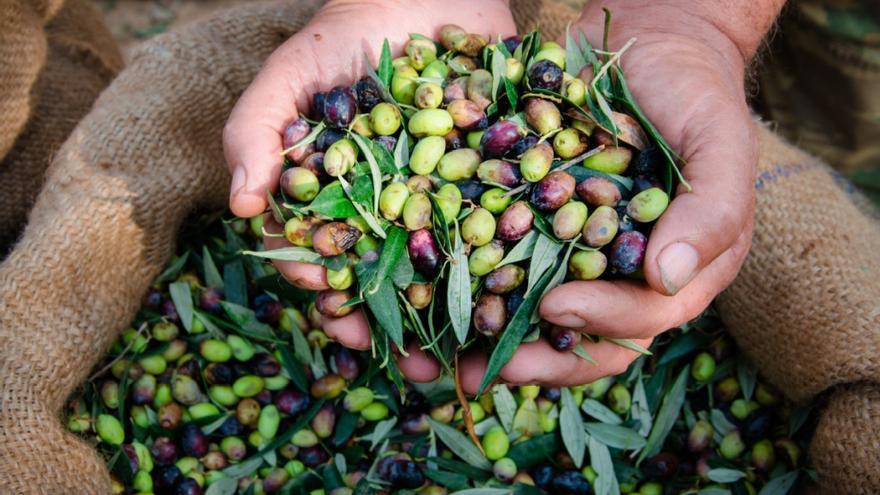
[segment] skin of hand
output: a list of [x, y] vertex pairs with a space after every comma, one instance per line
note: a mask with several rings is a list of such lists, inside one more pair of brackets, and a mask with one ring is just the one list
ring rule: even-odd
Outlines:
[[[263, 213], [267, 207], [266, 190], [276, 191], [282, 165], [282, 131], [287, 124], [308, 108], [311, 94], [342, 84], [351, 84], [365, 72], [363, 52], [375, 64], [384, 38], [389, 40], [393, 54], [400, 55], [411, 31], [437, 37], [441, 26], [452, 23], [493, 40], [515, 34], [516, 30], [507, 0], [447, 0], [443, 2], [428, 0], [330, 0], [315, 15], [308, 24], [280, 46], [267, 60], [254, 81], [242, 95], [231, 113], [223, 132], [224, 153], [232, 176], [230, 208], [238, 217], [250, 217]], [[341, 319], [324, 318], [324, 332], [344, 345], [361, 350], [370, 348], [369, 328], [363, 311], [356, 311]], [[274, 262], [280, 271], [293, 285], [312, 290], [328, 289], [325, 270], [322, 266], [291, 262]], [[430, 381], [438, 375], [439, 367], [413, 344], [407, 347], [409, 357], [401, 358], [398, 364], [408, 379], [415, 381]], [[291, 245], [283, 238], [265, 237], [266, 249], [274, 249]], [[267, 219], [266, 226], [268, 232], [280, 232], [282, 227]]]
[[[782, 6], [782, 0], [698, 2], [672, 0], [645, 2], [613, 0], [591, 1], [574, 29], [581, 28], [596, 47], [601, 47], [605, 6], [614, 14], [608, 47], [616, 51], [632, 37], [638, 39], [621, 60], [630, 87], [643, 111], [672, 146], [687, 161], [682, 170], [693, 191], [678, 187], [677, 195], [651, 233], [644, 264], [646, 284], [637, 280], [570, 282], [550, 291], [540, 304], [540, 316], [554, 325], [604, 337], [631, 339], [646, 348], [656, 335], [696, 317], [736, 276], [748, 252], [753, 231], [754, 181], [758, 152], [754, 126], [747, 104], [744, 86], [744, 70]], [[596, 343], [585, 340], [581, 345], [599, 364], [591, 364], [569, 352], [559, 354], [544, 340], [523, 344], [500, 373], [500, 379], [513, 383], [535, 383], [552, 386], [570, 386], [593, 381], [603, 376], [622, 373], [639, 354], [603, 339]], [[462, 384], [466, 391], [476, 391], [486, 368], [486, 356], [473, 354], [462, 361]]]

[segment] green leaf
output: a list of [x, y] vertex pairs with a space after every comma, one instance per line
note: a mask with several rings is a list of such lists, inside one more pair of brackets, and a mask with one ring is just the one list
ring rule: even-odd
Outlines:
[[508, 495], [512, 494], [512, 490], [507, 488], [474, 488], [470, 489], [462, 490], [454, 492], [452, 495]]
[[203, 257], [203, 268], [205, 275], [205, 281], [208, 287], [221, 289], [225, 286], [223, 280], [207, 246], [203, 246], [202, 259]]
[[212, 482], [205, 492], [205, 495], [234, 495], [238, 489], [238, 481], [236, 478], [226, 477], [222, 477]]
[[506, 329], [501, 335], [496, 347], [493, 351], [488, 363], [487, 368], [477, 394], [480, 395], [497, 376], [500, 371], [509, 361], [530, 327], [531, 315], [537, 306], [543, 290], [554, 273], [547, 271], [535, 285], [534, 290], [526, 294], [524, 299], [517, 311], [511, 319]]
[[514, 417], [517, 409], [517, 405], [516, 400], [508, 388], [506, 384], [499, 384], [493, 387], [493, 401], [496, 413], [499, 419], [501, 424], [508, 433], [512, 431]]
[[695, 350], [703, 348], [709, 344], [715, 337], [711, 335], [697, 331], [690, 331], [690, 332], [679, 334], [669, 345], [664, 348], [663, 353], [659, 357], [657, 366], [662, 366], [672, 362], [678, 358], [688, 354]]
[[470, 485], [466, 476], [455, 472], [436, 470], [430, 468], [425, 470], [425, 474], [428, 478], [447, 489], [454, 490], [461, 490], [468, 489]]
[[713, 409], [710, 413], [710, 421], [714, 429], [722, 436], [736, 429], [737, 429], [736, 425], [730, 421], [722, 411], [718, 409]]
[[294, 329], [292, 330], [293, 355], [301, 364], [306, 365], [310, 364], [311, 360], [311, 355], [310, 346], [304, 332], [300, 329]]
[[407, 251], [405, 249], [390, 275], [391, 279], [398, 288], [404, 289], [412, 283], [415, 275], [414, 269]]
[[437, 436], [451, 451], [468, 464], [487, 471], [492, 469], [491, 464], [469, 438], [451, 426], [441, 423], [429, 418], [428, 421], [432, 430]]
[[187, 332], [191, 332], [193, 317], [193, 303], [191, 289], [189, 283], [181, 281], [182, 282], [175, 282], [169, 285], [169, 292], [177, 312]]
[[[281, 363], [296, 388], [305, 393], [309, 393], [309, 383], [301, 364], [295, 359], [288, 346], [283, 345], [278, 347]], [[297, 329], [292, 329], [295, 334], [303, 335], [301, 331]], [[308, 364], [307, 361], [302, 364]]]
[[309, 248], [294, 246], [282, 248], [266, 251], [243, 251], [241, 254], [276, 260], [301, 262], [315, 264], [320, 264], [323, 258], [320, 254]]
[[578, 34], [579, 43], [581, 51], [583, 54], [585, 59], [589, 64], [593, 64], [598, 63], [598, 59], [593, 51], [593, 47], [586, 38], [585, 34], [579, 29]]
[[373, 189], [373, 213], [379, 212], [379, 198], [382, 187], [382, 174], [377, 161], [374, 155], [369, 141], [365, 138], [353, 132], [352, 136], [366, 158], [368, 164], [369, 164]]
[[559, 253], [562, 249], [563, 245], [557, 242], [550, 237], [541, 234], [536, 241], [528, 270], [528, 278], [526, 294], [530, 293], [540, 278], [556, 263]]
[[505, 90], [506, 95], [510, 106], [510, 113], [515, 112], [517, 107], [519, 98], [518, 93], [516, 87], [510, 79], [505, 76], [503, 79]]
[[356, 216], [357, 212], [351, 202], [346, 196], [343, 187], [339, 181], [333, 181], [322, 189], [319, 193], [305, 209], [312, 212], [334, 219], [344, 218], [348, 218]]
[[[387, 235], [381, 225], [372, 213], [364, 209], [364, 207], [353, 201], [352, 205], [357, 212], [364, 220], [375, 234], [384, 240]], [[339, 180], [342, 185], [343, 189], [351, 199], [351, 185], [346, 181], [344, 177], [340, 176]]]
[[383, 284], [392, 274], [406, 250], [406, 243], [409, 236], [406, 230], [392, 225], [388, 232], [388, 236], [383, 243], [382, 248], [378, 262], [377, 274], [373, 280], [372, 287], [367, 287], [367, 292], [373, 292], [378, 289], [378, 285]]
[[561, 409], [559, 418], [560, 424], [560, 430], [563, 442], [572, 460], [579, 469], [582, 466], [586, 448], [586, 435], [578, 408], [569, 388], [561, 388]]
[[719, 483], [733, 483], [745, 477], [746, 473], [737, 469], [721, 468], [715, 468], [708, 471], [707, 475], [710, 480]]
[[686, 365], [682, 370], [664, 397], [644, 449], [640, 454], [637, 460], [637, 465], [646, 458], [654, 455], [659, 452], [662, 447], [678, 416], [685, 399], [687, 380], [690, 369], [690, 365]]
[[497, 100], [500, 95], [499, 91], [501, 87], [502, 82], [506, 75], [507, 69], [506, 59], [503, 53], [499, 49], [494, 49], [492, 57], [492, 63], [491, 70], [493, 78], [492, 85], [492, 93], [493, 100]]
[[791, 471], [768, 481], [761, 490], [758, 495], [787, 495], [794, 485], [799, 475], [799, 471]]
[[383, 42], [381, 53], [377, 69], [377, 74], [380, 81], [386, 88], [390, 86], [391, 80], [393, 73], [392, 54], [391, 56], [390, 44], [386, 38]]
[[595, 495], [615, 495], [619, 493], [619, 486], [614, 467], [608, 447], [593, 436], [590, 436], [588, 443], [591, 465], [597, 474], [597, 477], [593, 485]]
[[397, 423], [397, 417], [391, 417], [391, 418], [378, 422], [369, 436], [369, 440], [371, 443], [370, 449], [373, 450], [385, 439]]
[[540, 234], [535, 230], [531, 230], [510, 249], [508, 252], [497, 266], [499, 267], [528, 259], [532, 257], [534, 249], [537, 239]]
[[638, 372], [632, 397], [631, 417], [640, 423], [638, 433], [644, 437], [648, 436], [652, 427], [652, 419], [650, 403], [648, 402], [641, 371]]
[[367, 304], [377, 321], [387, 333], [392, 342], [397, 345], [400, 349], [404, 349], [403, 340], [403, 325], [401, 312], [398, 304], [395, 290], [392, 283], [386, 279], [386, 281], [380, 281], [378, 286], [373, 292], [367, 291], [364, 295]]
[[224, 296], [227, 301], [238, 304], [247, 304], [247, 284], [244, 263], [240, 257], [224, 265], [223, 273], [224, 283]]
[[579, 75], [581, 71], [587, 64], [585, 57], [581, 49], [575, 41], [571, 33], [571, 25], [566, 25], [565, 48], [566, 52], [565, 61], [565, 72], [575, 77]]
[[190, 251], [188, 250], [178, 257], [170, 264], [163, 271], [154, 281], [155, 284], [161, 284], [167, 282], [176, 278], [182, 270], [188, 260]]
[[605, 339], [617, 345], [625, 348], [639, 353], [643, 355], [652, 355], [652, 353], [647, 349], [630, 339], [607, 338]]
[[461, 235], [456, 235], [456, 240], [447, 288], [447, 299], [448, 311], [455, 335], [459, 343], [465, 343], [470, 328], [472, 307], [471, 298], [471, 282], [467, 256], [465, 254]]
[[409, 141], [408, 134], [404, 129], [400, 134], [395, 145], [393, 156], [395, 167], [399, 170], [405, 168], [409, 162]]
[[230, 321], [253, 336], [274, 340], [274, 332], [270, 326], [261, 322], [257, 319], [254, 311], [249, 308], [226, 301], [221, 301], [220, 303], [227, 315]]
[[643, 447], [646, 443], [646, 439], [633, 430], [624, 426], [593, 422], [585, 422], [584, 427], [591, 437], [607, 446], [617, 449], [624, 450], [637, 450]]
[[373, 182], [370, 174], [365, 171], [363, 174], [356, 170], [356, 174], [352, 183], [350, 192], [351, 200], [355, 203], [367, 208], [372, 208], [372, 204], [374, 196], [373, 186]]
[[581, 410], [588, 415], [606, 424], [615, 425], [620, 425], [622, 422], [621, 418], [612, 410], [597, 400], [585, 398], [581, 405]]
[[744, 357], [741, 356], [737, 364], [737, 375], [738, 381], [742, 389], [744, 399], [747, 401], [751, 401], [757, 382], [757, 369], [746, 361]]

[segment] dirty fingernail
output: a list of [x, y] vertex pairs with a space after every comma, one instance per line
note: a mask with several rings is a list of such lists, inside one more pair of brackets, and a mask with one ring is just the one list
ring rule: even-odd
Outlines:
[[682, 242], [678, 242], [665, 247], [658, 258], [658, 263], [663, 286], [670, 295], [674, 295], [680, 291], [696, 274], [699, 261], [699, 255], [695, 249], [689, 244]]

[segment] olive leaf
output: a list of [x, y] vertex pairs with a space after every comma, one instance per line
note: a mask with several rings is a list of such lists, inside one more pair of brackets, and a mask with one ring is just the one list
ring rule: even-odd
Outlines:
[[587, 64], [586, 58], [580, 47], [575, 41], [571, 32], [571, 26], [569, 23], [566, 27], [565, 42], [565, 72], [575, 77], [579, 75], [581, 71]]
[[377, 76], [380, 81], [386, 88], [390, 86], [391, 80], [393, 73], [393, 64], [389, 41], [386, 37], [383, 41], [380, 58], [377, 69]]
[[795, 470], [771, 479], [761, 490], [758, 495], [786, 495], [794, 485], [799, 475], [799, 471]]
[[456, 224], [456, 230], [455, 243], [447, 288], [447, 303], [449, 315], [457, 341], [463, 344], [466, 340], [470, 328], [472, 307], [471, 298], [471, 282], [467, 256], [465, 255], [462, 237], [458, 232], [458, 225]]
[[304, 210], [310, 211], [333, 219], [354, 217], [358, 214], [352, 203], [346, 196], [341, 183], [336, 180], [324, 187], [312, 201]]
[[561, 446], [559, 436], [554, 433], [549, 433], [532, 438], [514, 445], [510, 449], [507, 456], [513, 460], [519, 469], [528, 470], [545, 461], [552, 458]]
[[266, 251], [243, 251], [241, 254], [276, 260], [287, 261], [292, 261], [315, 264], [320, 264], [323, 258], [322, 256], [311, 249], [296, 246], [282, 248]]
[[188, 282], [181, 281], [169, 284], [169, 293], [171, 297], [178, 315], [188, 333], [192, 330], [193, 312], [193, 302], [191, 288]]
[[470, 439], [453, 427], [429, 418], [428, 421], [432, 430], [443, 443], [455, 454], [460, 458], [469, 464], [480, 469], [487, 470], [491, 470], [491, 464], [483, 455]]
[[639, 353], [643, 355], [652, 355], [652, 352], [630, 339], [608, 338], [604, 339], [608, 341], [625, 348]]
[[607, 495], [618, 494], [620, 490], [614, 467], [608, 447], [591, 435], [588, 440], [588, 446], [590, 454], [591, 465], [597, 474], [593, 487], [595, 495]]
[[379, 212], [379, 198], [382, 188], [382, 174], [377, 161], [372, 152], [369, 142], [363, 137], [353, 132], [352, 136], [366, 159], [370, 169], [373, 188], [373, 214]]
[[395, 166], [399, 172], [409, 164], [409, 155], [410, 154], [408, 133], [402, 129], [395, 145], [393, 156]]
[[[290, 350], [289, 346], [279, 346], [278, 349], [281, 364], [296, 388], [305, 393], [309, 393], [309, 385], [308, 380], [302, 367], [296, 360]], [[302, 335], [302, 332], [298, 329], [294, 328], [292, 333]]]
[[507, 71], [507, 65], [505, 56], [506, 55], [496, 48], [492, 53], [492, 61], [491, 70], [493, 78], [492, 83], [492, 93], [493, 101], [499, 99], [500, 93], [501, 85]]
[[497, 266], [499, 267], [528, 259], [532, 257], [534, 249], [539, 234], [536, 230], [531, 230], [512, 247]]
[[186, 263], [190, 254], [189, 249], [172, 261], [154, 281], [155, 284], [162, 284], [174, 279], [179, 275]]
[[576, 467], [580, 468], [583, 463], [585, 453], [587, 436], [578, 409], [571, 392], [569, 388], [561, 388], [561, 409], [559, 419], [563, 443]]
[[515, 399], [506, 384], [499, 384], [493, 387], [492, 394], [495, 411], [499, 418], [502, 426], [508, 432], [512, 431], [514, 417], [517, 409], [517, 404]]
[[638, 433], [642, 436], [647, 437], [652, 427], [652, 418], [650, 404], [647, 399], [643, 378], [640, 370], [635, 381], [634, 392], [633, 390], [631, 412], [632, 418], [639, 422], [639, 428]]
[[625, 426], [593, 422], [585, 422], [583, 426], [590, 436], [603, 444], [616, 449], [625, 450], [637, 450], [645, 446], [646, 442], [645, 438], [640, 435], [635, 431]]
[[672, 428], [684, 402], [686, 391], [687, 380], [690, 370], [690, 365], [686, 365], [681, 371], [673, 384], [663, 398], [662, 402], [644, 449], [641, 452], [636, 462], [638, 466], [644, 459], [654, 455], [660, 451], [667, 436]]
[[[382, 239], [386, 238], [386, 234], [384, 230], [372, 213], [369, 212], [356, 202], [352, 202], [351, 204], [357, 212], [365, 221], [374, 233]], [[340, 175], [339, 181], [347, 196], [351, 197], [351, 185]]]
[[664, 348], [662, 355], [658, 358], [657, 366], [662, 366], [672, 362], [681, 357], [705, 346], [716, 337], [706, 333], [697, 331], [690, 331], [676, 336], [672, 342]]
[[747, 401], [751, 400], [757, 383], [757, 369], [748, 363], [744, 357], [741, 356], [737, 364], [737, 378], [743, 393], [743, 397]]
[[612, 410], [597, 400], [585, 398], [581, 405], [581, 410], [588, 415], [606, 424], [615, 425], [620, 425], [622, 422], [621, 418]]
[[384, 283], [392, 274], [406, 251], [406, 244], [408, 237], [408, 233], [403, 229], [392, 225], [388, 232], [388, 236], [382, 245], [382, 249], [379, 257], [377, 271], [370, 285], [366, 287], [367, 292], [375, 292], [380, 284]]
[[723, 468], [713, 468], [708, 471], [707, 476], [710, 480], [719, 483], [733, 483], [745, 477], [746, 473], [737, 469]]
[[205, 282], [208, 287], [222, 289], [224, 285], [223, 279], [207, 247], [208, 246], [203, 246], [202, 256], [203, 264], [203, 269], [205, 276]]
[[398, 304], [395, 290], [392, 282], [387, 279], [380, 279], [376, 288], [372, 291], [366, 291], [364, 295], [367, 304], [377, 321], [385, 330], [392, 341], [398, 348], [403, 349], [403, 325], [401, 312]]
[[516, 109], [518, 105], [519, 96], [516, 87], [510, 79], [505, 76], [503, 80], [505, 91], [510, 107], [509, 111], [511, 114], [516, 112]]
[[526, 294], [529, 294], [535, 286], [538, 280], [556, 263], [559, 253], [564, 246], [546, 235], [541, 234], [536, 241], [534, 248], [532, 257], [529, 265], [527, 287]]

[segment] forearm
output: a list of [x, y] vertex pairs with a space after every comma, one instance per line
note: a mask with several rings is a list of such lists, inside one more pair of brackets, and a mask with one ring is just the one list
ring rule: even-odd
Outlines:
[[624, 40], [634, 36], [640, 37], [655, 34], [684, 36], [693, 37], [733, 56], [738, 55], [742, 64], [746, 65], [756, 53], [764, 36], [773, 24], [786, 0], [710, 0], [706, 1], [680, 0], [592, 0], [587, 4], [580, 22], [595, 35], [601, 36], [603, 15], [602, 8], [608, 8], [612, 13], [612, 36], [618, 40]]

